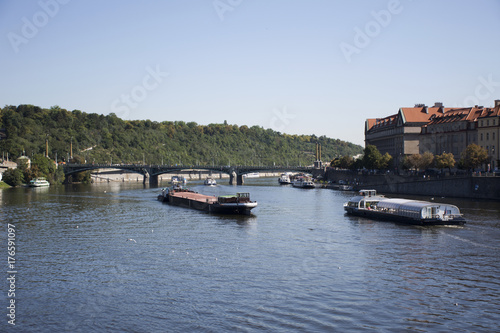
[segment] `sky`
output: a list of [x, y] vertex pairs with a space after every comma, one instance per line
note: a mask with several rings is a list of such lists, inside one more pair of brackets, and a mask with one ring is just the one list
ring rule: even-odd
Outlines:
[[479, 105], [494, 106], [494, 99], [500, 99], [500, 0], [183, 0], [145, 1], [113, 0], [44, 0], [32, 1], [0, 0], [0, 106], [30, 104], [46, 108], [57, 105], [64, 109], [103, 114], [115, 113], [121, 119], [195, 122], [199, 124], [224, 123], [270, 128], [283, 133], [325, 136], [364, 145], [364, 126], [366, 118], [380, 118], [397, 113], [400, 107], [411, 107], [418, 103], [430, 105], [441, 101], [446, 107]]

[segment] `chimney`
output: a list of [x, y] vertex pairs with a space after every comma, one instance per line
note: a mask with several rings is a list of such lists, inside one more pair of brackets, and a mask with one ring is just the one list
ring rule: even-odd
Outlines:
[[441, 102], [435, 102], [434, 107], [443, 107], [443, 103]]
[[500, 106], [500, 100], [495, 100], [495, 108]]

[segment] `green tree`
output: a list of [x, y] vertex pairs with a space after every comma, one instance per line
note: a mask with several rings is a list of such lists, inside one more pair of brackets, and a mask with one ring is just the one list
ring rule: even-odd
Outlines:
[[350, 156], [342, 156], [340, 159], [339, 167], [343, 169], [349, 169], [354, 162], [354, 159]]
[[2, 175], [2, 180], [6, 183], [11, 186], [17, 186], [21, 185], [24, 181], [24, 176], [22, 170], [15, 168], [17, 169], [9, 169], [5, 171]]
[[483, 148], [475, 144], [470, 144], [472, 145], [467, 146], [466, 150], [462, 153], [461, 160], [461, 165], [468, 169], [473, 169], [478, 167], [484, 163], [488, 160], [488, 154], [485, 148]]
[[383, 155], [382, 155], [378, 163], [378, 168], [381, 169], [387, 169], [392, 165], [393, 161], [393, 160], [392, 156], [388, 153], [387, 152]]
[[378, 149], [373, 145], [367, 145], [365, 149], [364, 148], [363, 165], [368, 169], [378, 169], [380, 165], [382, 158], [382, 156]]
[[451, 169], [451, 168], [455, 166], [456, 162], [452, 153], [444, 153], [440, 155], [436, 155], [434, 160], [436, 168], [442, 169], [447, 168]]
[[35, 154], [32, 159], [31, 163], [32, 175], [33, 178], [40, 177], [52, 178], [52, 176], [56, 170], [55, 162], [41, 154]]

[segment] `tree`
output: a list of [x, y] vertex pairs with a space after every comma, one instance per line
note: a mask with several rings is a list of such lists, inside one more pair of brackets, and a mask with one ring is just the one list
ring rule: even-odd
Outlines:
[[378, 149], [373, 145], [367, 145], [365, 149], [364, 148], [363, 165], [368, 169], [376, 169], [379, 167], [382, 156]]
[[342, 156], [340, 159], [339, 166], [340, 168], [345, 169], [349, 169], [354, 162], [353, 158], [350, 156]]
[[434, 155], [433, 154], [429, 152], [425, 152], [424, 154], [413, 154], [405, 157], [403, 164], [405, 168], [419, 170], [424, 170], [429, 167], [432, 163], [434, 159]]
[[55, 163], [51, 159], [46, 157], [41, 154], [35, 154], [32, 159], [31, 165], [32, 173], [32, 177], [43, 177], [50, 178], [50, 175], [54, 174], [56, 169]]
[[420, 169], [424, 170], [431, 166], [433, 162], [435, 157], [434, 156], [431, 152], [424, 152], [422, 155], [421, 163], [420, 165]]
[[462, 154], [461, 159], [461, 163], [465, 168], [469, 169], [473, 169], [478, 167], [482, 164], [488, 160], [488, 154], [485, 148], [483, 148], [475, 144], [470, 144]]
[[403, 167], [411, 170], [414, 169], [418, 169], [418, 165], [420, 164], [421, 156], [420, 154], [413, 154], [411, 155], [405, 156], [403, 162]]
[[388, 153], [386, 152], [381, 158], [379, 161], [378, 166], [379, 169], [386, 169], [390, 167], [393, 161], [393, 160], [392, 156]]
[[435, 164], [436, 168], [442, 169], [447, 168], [451, 169], [455, 164], [456, 162], [452, 153], [443, 153], [443, 154], [435, 156]]
[[24, 181], [24, 177], [23, 172], [19, 169], [15, 168], [17, 169], [9, 169], [4, 172], [2, 176], [2, 180], [6, 183], [11, 186], [17, 186], [21, 185]]

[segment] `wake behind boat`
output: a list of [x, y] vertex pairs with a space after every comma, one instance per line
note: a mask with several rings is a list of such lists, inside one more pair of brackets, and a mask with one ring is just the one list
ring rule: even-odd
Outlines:
[[460, 225], [465, 223], [465, 219], [462, 216], [458, 207], [450, 204], [436, 203], [431, 202], [396, 198], [392, 199], [376, 194], [376, 190], [361, 190], [358, 196], [351, 198], [348, 202], [344, 204], [344, 209], [348, 214], [353, 215], [372, 218], [380, 220], [391, 221], [408, 224], [427, 225]]
[[249, 193], [236, 193], [236, 195], [213, 196], [205, 195], [181, 187], [177, 185], [170, 188], [164, 188], [158, 198], [159, 201], [166, 202], [172, 205], [204, 211], [209, 213], [234, 214], [249, 215], [252, 209], [257, 206], [257, 202], [251, 201]]

